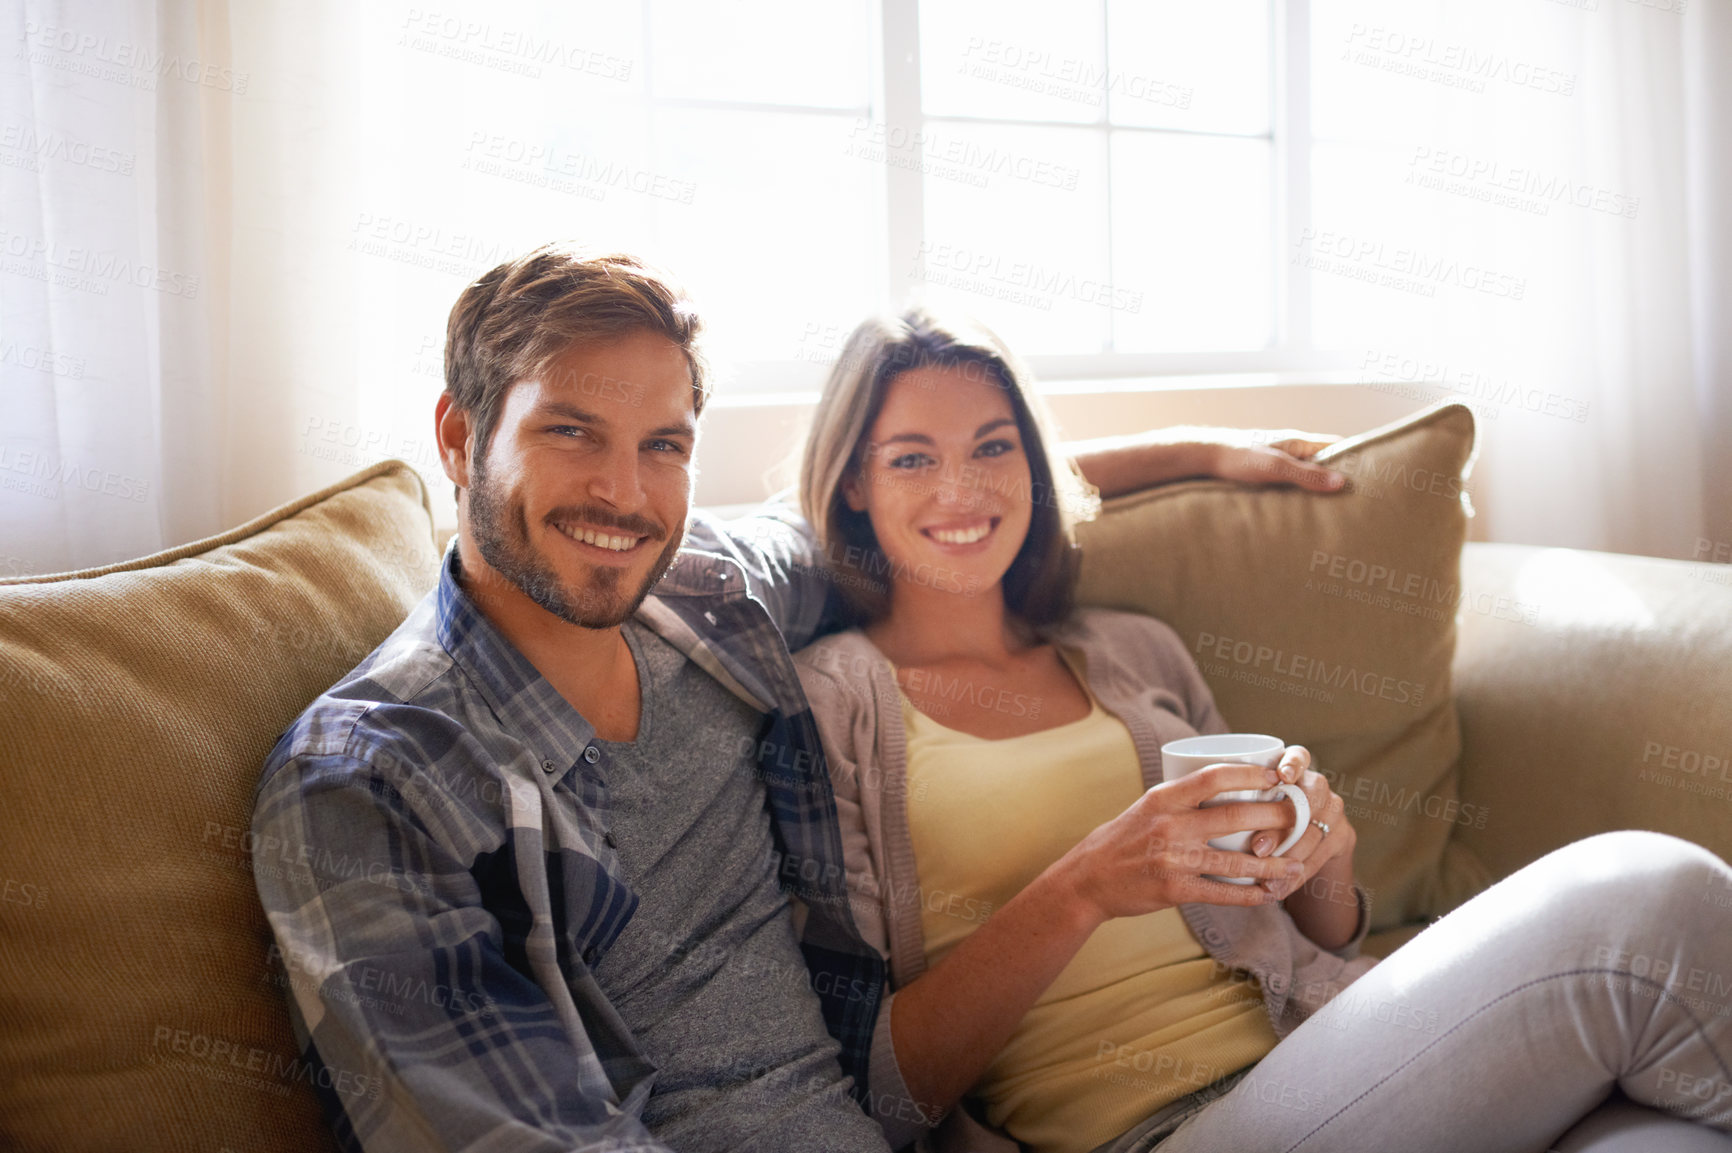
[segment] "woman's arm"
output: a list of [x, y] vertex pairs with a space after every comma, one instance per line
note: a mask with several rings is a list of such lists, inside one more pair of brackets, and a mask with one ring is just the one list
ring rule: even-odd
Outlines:
[[980, 1078], [1026, 1013], [1100, 924], [1114, 917], [1139, 915], [1186, 902], [1249, 906], [1272, 903], [1276, 894], [1259, 885], [1241, 886], [1202, 879], [1205, 873], [1298, 881], [1303, 864], [1222, 851], [1206, 845], [1209, 838], [1275, 820], [1284, 803], [1250, 803], [1198, 809], [1198, 803], [1228, 789], [1268, 787], [1275, 772], [1253, 765], [1219, 765], [1152, 788], [1120, 816], [1099, 827], [998, 910], [937, 965], [898, 991], [892, 1002], [891, 1030], [897, 1061], [912, 1098], [939, 1110], [951, 1107]]
[[1358, 929], [1359, 911], [1351, 852], [1332, 858], [1308, 878], [1304, 878], [1283, 905], [1301, 932], [1318, 946], [1327, 950], [1338, 950], [1350, 943]]
[[1076, 895], [1074, 877], [1054, 865], [996, 911], [941, 962], [898, 991], [891, 1003], [891, 1030], [897, 1061], [911, 1097], [936, 1111], [949, 1109], [978, 1081], [1020, 1021], [1104, 918]]

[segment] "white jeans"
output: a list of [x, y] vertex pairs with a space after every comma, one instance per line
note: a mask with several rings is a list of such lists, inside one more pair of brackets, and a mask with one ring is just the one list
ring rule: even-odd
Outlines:
[[1592, 837], [1550, 853], [1469, 901], [1388, 957], [1280, 1043], [1230, 1091], [1192, 1116], [1169, 1137], [1138, 1146], [1132, 1132], [1111, 1147], [1177, 1153], [1352, 1153], [1505, 1153], [1732, 1150], [1732, 981], [1732, 869], [1706, 849], [1657, 833], [1619, 832]]

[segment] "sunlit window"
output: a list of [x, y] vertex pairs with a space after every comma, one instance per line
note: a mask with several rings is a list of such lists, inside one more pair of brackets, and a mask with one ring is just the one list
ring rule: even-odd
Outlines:
[[[526, 0], [456, 17], [419, 9], [362, 16], [379, 51], [357, 61], [360, 159], [352, 233], [364, 298], [377, 303], [374, 379], [393, 380], [407, 357], [416, 366], [403, 394], [435, 385], [444, 314], [463, 282], [498, 260], [556, 236], [644, 254], [676, 271], [702, 304], [722, 396], [816, 389], [850, 328], [865, 315], [922, 300], [973, 314], [993, 326], [1049, 380], [1209, 371], [1269, 371], [1311, 364], [1310, 276], [1288, 259], [1310, 188], [1308, 102], [1286, 98], [1309, 69], [1305, 26], [1288, 27], [1283, 0], [1082, 0], [1064, 5], [1016, 0], [631, 0], [577, 10]], [[419, 403], [402, 394], [379, 404]]]
[[1271, 35], [1268, 0], [1228, 0], [1207, 5], [1150, 0], [1064, 5], [973, 0], [923, 4], [920, 9], [921, 129], [930, 139], [924, 185], [923, 267], [911, 275], [927, 280], [933, 300], [977, 312], [1030, 354], [1265, 348], [1273, 338]]

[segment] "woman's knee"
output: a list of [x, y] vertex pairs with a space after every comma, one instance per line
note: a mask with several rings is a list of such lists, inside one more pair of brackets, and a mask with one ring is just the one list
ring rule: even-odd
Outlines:
[[1708, 849], [1678, 837], [1652, 831], [1626, 830], [1596, 834], [1557, 849], [1527, 868], [1534, 874], [1523, 880], [1555, 891], [1560, 899], [1605, 910], [1623, 907], [1637, 913], [1645, 909], [1659, 915], [1661, 907], [1683, 899], [1693, 908], [1700, 902], [1712, 900], [1716, 893], [1732, 893], [1732, 868]]
[[1614, 882], [1624, 878], [1639, 881], [1668, 873], [1709, 876], [1716, 872], [1732, 874], [1732, 868], [1704, 846], [1669, 834], [1642, 830], [1620, 830], [1589, 836], [1558, 849], [1541, 860], [1555, 858], [1567, 869], [1595, 878], [1603, 877]]
[[1421, 947], [1414, 956], [1443, 957], [1456, 947], [1467, 952], [1494, 938], [1511, 961], [1546, 969], [1576, 964], [1593, 965], [1636, 942], [1659, 941], [1683, 932], [1694, 937], [1732, 934], [1732, 869], [1703, 847], [1670, 835], [1641, 831], [1623, 831], [1594, 835], [1552, 851], [1466, 903], [1412, 943]]

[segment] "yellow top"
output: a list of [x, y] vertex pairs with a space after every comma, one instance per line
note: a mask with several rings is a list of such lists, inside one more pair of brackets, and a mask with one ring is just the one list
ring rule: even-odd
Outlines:
[[[1092, 1150], [1178, 1098], [1263, 1058], [1278, 1042], [1255, 987], [1220, 970], [1190, 932], [1176, 907], [1139, 917], [1114, 919], [1097, 930], [1032, 1007], [975, 1089], [990, 1122], [1042, 1153]], [[951, 730], [903, 702], [907, 743], [908, 818], [921, 890], [925, 955], [929, 968], [1091, 830], [1122, 812], [1143, 793], [1137, 753], [1125, 726], [1095, 703], [1087, 718], [1025, 736], [993, 741]]]

